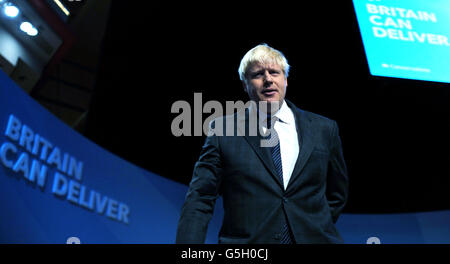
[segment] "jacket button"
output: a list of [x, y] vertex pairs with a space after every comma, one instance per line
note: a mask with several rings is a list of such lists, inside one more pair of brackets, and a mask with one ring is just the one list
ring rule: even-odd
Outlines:
[[287, 199], [289, 198], [283, 197], [283, 201], [284, 203], [288, 203], [289, 200]]
[[273, 238], [276, 240], [280, 240], [281, 238], [281, 234], [276, 234], [276, 236], [275, 234]]

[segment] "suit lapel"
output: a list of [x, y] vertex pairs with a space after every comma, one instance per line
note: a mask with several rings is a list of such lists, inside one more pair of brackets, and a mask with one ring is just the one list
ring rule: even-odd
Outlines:
[[[314, 148], [315, 136], [313, 132], [311, 121], [305, 112], [297, 107], [289, 101], [285, 100], [293, 112], [295, 117], [296, 127], [299, 145], [299, 154], [292, 174], [289, 181], [286, 192], [289, 191], [290, 187], [295, 180], [300, 176], [302, 170], [305, 166]], [[276, 169], [273, 163], [272, 157], [270, 152], [270, 148], [260, 147], [262, 138], [257, 130], [257, 135], [252, 137], [249, 133], [251, 125], [249, 121], [249, 110], [246, 109], [245, 115], [238, 116], [238, 122], [245, 122], [245, 131], [240, 132], [245, 138], [260, 159], [281, 188], [284, 189], [284, 186], [277, 174]]]
[[290, 102], [286, 100], [286, 101], [292, 110], [294, 114], [299, 145], [299, 154], [292, 174], [289, 181], [286, 192], [293, 183], [299, 177], [302, 170], [306, 164], [314, 148], [315, 135], [312, 131], [311, 121], [308, 117], [306, 113], [302, 110], [298, 108]]
[[[257, 121], [256, 123], [256, 127], [252, 127], [255, 123], [250, 122], [249, 115], [249, 111], [250, 110], [246, 109], [245, 116], [244, 120], [238, 116], [239, 122], [245, 122], [245, 126], [240, 127], [245, 127], [245, 131], [240, 131], [245, 138], [249, 144], [263, 163], [268, 171], [270, 171], [271, 174], [281, 188], [284, 189], [283, 185], [280, 179], [277, 174], [276, 169], [273, 162], [271, 153], [270, 148], [266, 147], [261, 147], [261, 142], [262, 138], [259, 132], [259, 126]], [[257, 135], [255, 136], [250, 135], [249, 131], [252, 129], [256, 129]]]

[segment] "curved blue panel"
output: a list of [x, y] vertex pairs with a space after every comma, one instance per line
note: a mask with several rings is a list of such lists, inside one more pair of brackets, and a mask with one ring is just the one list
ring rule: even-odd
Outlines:
[[[11, 81], [7, 75], [0, 71], [0, 209], [2, 213], [0, 224], [0, 243], [66, 243], [67, 238], [76, 237], [83, 243], [173, 243], [180, 211], [188, 187], [159, 176], [133, 165], [106, 151], [82, 136], [59, 120], [31, 98]], [[220, 214], [220, 202], [218, 202], [218, 213], [214, 218], [207, 242], [216, 244]], [[132, 130], [133, 124], [122, 124], [129, 125]]]
[[339, 220], [337, 226], [341, 233], [346, 243], [357, 244], [373, 242], [373, 240], [367, 241], [371, 238], [376, 238], [379, 243], [394, 244], [437, 244], [441, 243], [446, 244], [450, 243], [450, 211], [436, 211], [434, 212], [406, 213], [402, 214], [343, 214]]

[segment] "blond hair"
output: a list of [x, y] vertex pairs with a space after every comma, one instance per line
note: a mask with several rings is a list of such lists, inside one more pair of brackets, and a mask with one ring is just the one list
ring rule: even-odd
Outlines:
[[245, 81], [247, 71], [250, 66], [255, 63], [267, 64], [278, 64], [282, 69], [287, 79], [288, 75], [290, 66], [287, 61], [283, 53], [271, 47], [264, 43], [259, 45], [258, 45], [247, 52], [242, 59], [238, 71], [241, 81]]

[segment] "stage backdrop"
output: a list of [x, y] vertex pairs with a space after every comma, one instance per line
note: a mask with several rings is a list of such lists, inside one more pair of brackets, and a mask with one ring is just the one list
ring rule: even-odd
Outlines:
[[[92, 243], [173, 243], [180, 211], [188, 187], [144, 170], [108, 152], [91, 142], [63, 123], [32, 99], [6, 75], [0, 71], [0, 243], [64, 243], [68, 242]], [[392, 243], [450, 243], [450, 211], [439, 212], [391, 215], [356, 215], [344, 214], [338, 222], [338, 228], [347, 243], [364, 243], [369, 242]], [[217, 243], [217, 238], [223, 214], [222, 203], [219, 198], [208, 232], [207, 243]], [[155, 149], [140, 149], [137, 145], [135, 149], [143, 155]], [[134, 123], [120, 124], [131, 129], [137, 129]]]

